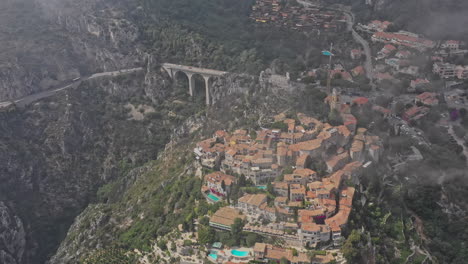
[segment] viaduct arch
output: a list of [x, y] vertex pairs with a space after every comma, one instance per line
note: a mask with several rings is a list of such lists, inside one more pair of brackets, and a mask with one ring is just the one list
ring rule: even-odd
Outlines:
[[210, 97], [211, 89], [210, 82], [210, 78], [215, 77], [220, 77], [228, 73], [227, 72], [209, 69], [180, 65], [168, 63], [164, 63], [161, 65], [173, 80], [175, 80], [176, 74], [178, 72], [182, 72], [187, 75], [189, 82], [189, 92], [190, 96], [193, 96], [195, 87], [195, 82], [194, 75], [198, 74], [202, 76], [205, 82], [206, 105], [210, 105], [212, 103]]

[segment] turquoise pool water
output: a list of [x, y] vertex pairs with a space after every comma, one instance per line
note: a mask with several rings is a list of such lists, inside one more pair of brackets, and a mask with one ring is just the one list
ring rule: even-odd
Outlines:
[[249, 253], [248, 251], [232, 250], [231, 249], [231, 254], [237, 257], [246, 257], [250, 254]]
[[220, 200], [220, 199], [211, 193], [210, 192], [207, 196], [211, 199], [216, 202]]
[[217, 254], [215, 254], [211, 253], [210, 255], [209, 253], [209, 257], [213, 258], [211, 259], [217, 260], [217, 256], [218, 258]]
[[267, 186], [256, 186], [258, 189], [265, 190], [267, 189]]

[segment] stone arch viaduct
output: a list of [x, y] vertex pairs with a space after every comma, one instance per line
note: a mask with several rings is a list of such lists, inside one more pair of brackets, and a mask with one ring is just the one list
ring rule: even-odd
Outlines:
[[206, 105], [210, 105], [211, 102], [210, 97], [211, 90], [210, 79], [214, 77], [220, 77], [228, 73], [227, 72], [209, 69], [180, 65], [168, 63], [161, 64], [161, 66], [169, 75], [173, 80], [175, 80], [177, 72], [182, 72], [188, 77], [189, 83], [189, 92], [190, 96], [194, 96], [195, 82], [194, 75], [199, 75], [203, 77], [205, 81]]

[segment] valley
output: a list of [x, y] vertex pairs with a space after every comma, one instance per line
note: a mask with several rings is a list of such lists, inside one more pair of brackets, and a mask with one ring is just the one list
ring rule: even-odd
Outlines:
[[[435, 11], [436, 1], [376, 1], [249, 0], [231, 1], [143, 0], [7, 0], [0, 3], [0, 211], [0, 264], [204, 263], [463, 263], [468, 255], [464, 241], [467, 235], [466, 168], [468, 82], [467, 41], [460, 26], [448, 31], [448, 25], [462, 20], [467, 8], [461, 1], [450, 0]], [[441, 24], [429, 20], [429, 14], [438, 15]], [[400, 7], [409, 9], [396, 14]]]

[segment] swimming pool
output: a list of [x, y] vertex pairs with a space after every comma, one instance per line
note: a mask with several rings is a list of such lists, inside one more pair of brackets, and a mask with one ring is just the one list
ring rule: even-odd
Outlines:
[[265, 185], [261, 186], [255, 186], [259, 189], [262, 190], [266, 190], [267, 188], [267, 186], [263, 186]]
[[211, 257], [213, 260], [217, 260], [218, 257], [217, 254], [212, 253], [207, 256]]
[[234, 250], [236, 249], [232, 250], [231, 249], [231, 253], [233, 256], [240, 257], [247, 257], [249, 254], [249, 252], [247, 251]]
[[220, 200], [220, 199], [211, 193], [210, 192], [207, 196], [212, 200], [216, 202]]

